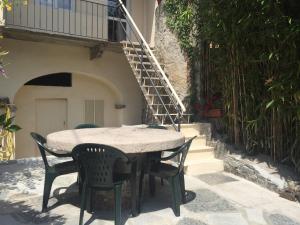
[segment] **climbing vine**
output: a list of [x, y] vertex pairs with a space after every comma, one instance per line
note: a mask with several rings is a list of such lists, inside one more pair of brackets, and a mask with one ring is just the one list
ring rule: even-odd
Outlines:
[[247, 0], [243, 1], [235, 0], [228, 1], [218, 0], [165, 0], [164, 9], [167, 14], [167, 24], [177, 35], [183, 50], [187, 53], [191, 64], [201, 63], [201, 72], [197, 75], [191, 69], [191, 77], [200, 76], [200, 93], [193, 92], [195, 101], [199, 101], [203, 98], [217, 92], [222, 92], [223, 100], [225, 131], [230, 141], [244, 148], [248, 154], [262, 153], [269, 154], [276, 161], [292, 163], [300, 173], [300, 37], [300, 2], [296, 0]]

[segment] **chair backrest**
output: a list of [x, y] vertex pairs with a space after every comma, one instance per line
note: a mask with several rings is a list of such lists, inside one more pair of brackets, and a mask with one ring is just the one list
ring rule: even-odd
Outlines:
[[196, 136], [190, 139], [181, 146], [178, 150], [178, 154], [182, 153], [181, 154], [180, 161], [178, 169], [179, 174], [184, 168], [184, 163], [188, 153], [190, 146], [192, 142], [196, 137]]
[[89, 187], [96, 187], [109, 188], [113, 187], [114, 183], [117, 182], [114, 178], [114, 171], [115, 163], [121, 161], [128, 162], [128, 157], [121, 151], [111, 146], [104, 145], [98, 144], [88, 143], [86, 144], [82, 144], [75, 146], [72, 152], [73, 158], [78, 162], [80, 171], [84, 172], [85, 181]]
[[39, 134], [32, 132], [30, 133], [32, 137], [38, 146], [39, 150], [45, 165], [45, 167], [47, 170], [49, 166], [46, 155], [47, 149], [45, 145], [46, 143], [46, 139], [44, 137]]
[[80, 124], [76, 126], [75, 129], [79, 129], [92, 128], [98, 128], [100, 127], [94, 124]]

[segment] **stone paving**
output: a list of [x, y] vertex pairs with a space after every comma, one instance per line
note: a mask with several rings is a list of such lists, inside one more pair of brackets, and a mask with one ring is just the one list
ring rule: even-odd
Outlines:
[[[192, 177], [186, 176], [186, 187], [188, 191], [188, 203], [181, 206], [181, 217], [175, 217], [171, 208], [171, 198], [170, 187], [166, 182], [162, 187], [157, 179], [157, 192], [155, 197], [150, 197], [148, 189], [148, 181], [145, 180], [141, 214], [136, 217], [130, 217], [130, 204], [129, 185], [125, 184], [123, 189], [122, 204], [123, 208], [122, 217], [124, 225], [240, 225], [300, 225], [300, 204], [280, 198], [277, 194], [248, 181], [226, 173], [213, 173]], [[60, 225], [64, 224], [73, 225], [78, 224], [79, 216], [79, 203], [78, 188], [76, 184], [76, 174], [62, 176], [56, 179], [53, 186], [52, 197], [49, 202], [49, 212], [40, 214], [41, 206], [44, 174], [43, 165], [40, 159], [28, 159], [6, 164], [0, 163], [0, 225]], [[93, 198], [95, 211], [91, 214], [85, 212], [84, 219], [85, 225], [113, 225], [113, 197], [112, 192], [100, 192]]]

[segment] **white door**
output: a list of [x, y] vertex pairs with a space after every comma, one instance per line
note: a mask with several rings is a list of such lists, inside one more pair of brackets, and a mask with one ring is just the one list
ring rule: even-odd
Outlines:
[[67, 99], [36, 99], [36, 132], [44, 136], [48, 134], [53, 132], [67, 129]]

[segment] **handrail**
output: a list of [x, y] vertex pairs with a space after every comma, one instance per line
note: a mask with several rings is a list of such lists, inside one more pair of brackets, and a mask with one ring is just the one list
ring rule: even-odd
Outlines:
[[148, 44], [144, 38], [136, 24], [123, 3], [122, 0], [119, 0], [119, 3], [129, 20], [132, 24], [139, 36], [145, 46], [147, 50], [150, 54], [155, 63], [163, 77], [173, 94], [178, 104], [181, 108], [182, 112], [185, 112], [186, 110], [186, 109], [176, 92], [170, 82], [165, 73], [161, 67], [159, 63], [153, 53]]

